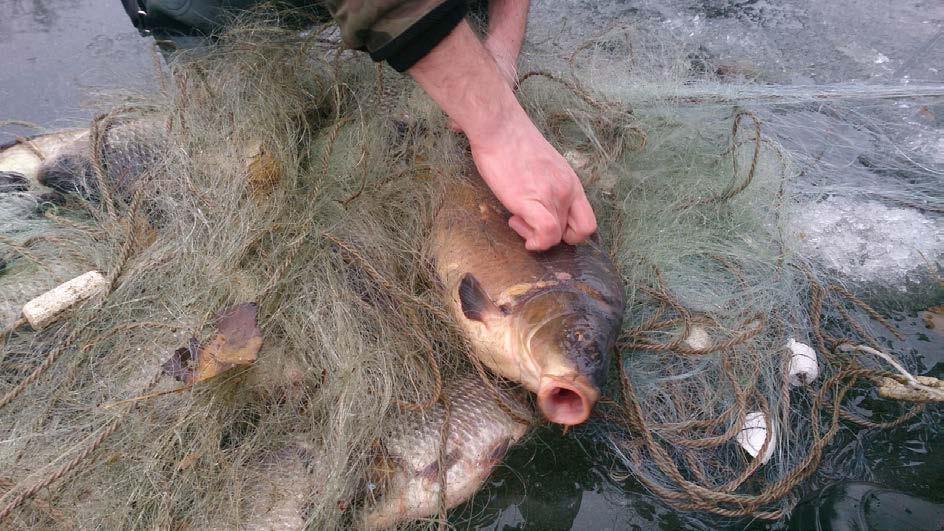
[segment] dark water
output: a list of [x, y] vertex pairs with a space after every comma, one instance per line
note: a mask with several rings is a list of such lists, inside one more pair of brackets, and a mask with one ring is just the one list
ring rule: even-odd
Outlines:
[[[787, 521], [772, 523], [704, 519], [670, 510], [630, 477], [626, 477], [618, 463], [599, 459], [607, 453], [594, 451], [588, 438], [562, 434], [559, 429], [544, 428], [529, 442], [514, 449], [504, 466], [491, 477], [487, 488], [453, 515], [459, 527], [500, 530], [631, 529], [830, 529], [896, 529], [919, 530], [944, 528], [944, 410], [932, 406], [926, 413], [894, 431], [845, 429], [831, 446], [819, 472], [803, 488], [804, 499]], [[896, 314], [895, 327], [907, 337], [903, 342], [886, 333], [880, 338], [887, 348], [901, 358], [916, 361], [919, 373], [944, 378], [944, 329], [928, 329], [920, 314]], [[867, 401], [859, 402], [853, 411], [867, 417], [873, 413]]]
[[[855, 81], [870, 83], [941, 83], [944, 79], [944, 3], [939, 0], [828, 0], [820, 2], [757, 0], [645, 0], [633, 1], [545, 0], [532, 3], [532, 33], [557, 35], [564, 42], [578, 42], [614, 22], [628, 22], [653, 35], [696, 45], [713, 64], [748, 65], [768, 82], [788, 84], [817, 84]], [[82, 105], [96, 93], [114, 88], [146, 88], [154, 85], [152, 43], [133, 28], [117, 0], [0, 0], [0, 119], [22, 119], [50, 128], [85, 122], [94, 111]], [[764, 527], [758, 523], [702, 521], [667, 508], [631, 478], [623, 477], [618, 463], [603, 461], [586, 439], [548, 427], [517, 448], [476, 498], [455, 512], [453, 520], [459, 527], [490, 529], [687, 529]], [[798, 529], [944, 529], [944, 448], [940, 407], [894, 431], [844, 430], [836, 440], [824, 465], [805, 489], [806, 498], [789, 521], [773, 525]], [[917, 314], [898, 314], [895, 325], [907, 336], [906, 342], [884, 337], [891, 352], [917, 363], [919, 373], [944, 377], [944, 339], [939, 328], [931, 331]], [[2, 128], [0, 143], [29, 129]], [[937, 122], [937, 136], [921, 141], [944, 143]], [[870, 405], [866, 399], [857, 405], [868, 415]]]

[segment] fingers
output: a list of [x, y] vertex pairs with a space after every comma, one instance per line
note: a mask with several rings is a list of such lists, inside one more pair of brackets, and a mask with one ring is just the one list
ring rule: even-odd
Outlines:
[[595, 232], [597, 228], [596, 219], [591, 205], [582, 191], [571, 205], [566, 223], [566, 229], [563, 235], [563, 239], [567, 244], [575, 245], [583, 241]]
[[530, 203], [522, 208], [520, 215], [513, 215], [508, 222], [510, 227], [526, 241], [525, 248], [531, 251], [543, 251], [558, 244], [562, 240], [571, 245], [576, 245], [582, 242], [596, 231], [597, 225], [592, 207], [584, 194], [580, 193], [576, 200], [571, 204], [565, 219], [559, 219], [540, 203]]
[[519, 211], [517, 215], [512, 216], [508, 223], [510, 227], [526, 240], [525, 246], [528, 251], [541, 251], [546, 250], [560, 242], [563, 231], [560, 221], [542, 204], [535, 202], [527, 202]]
[[533, 238], [532, 237], [534, 230], [524, 221], [524, 219], [517, 215], [512, 215], [508, 221], [509, 226], [520, 236], [526, 241]]

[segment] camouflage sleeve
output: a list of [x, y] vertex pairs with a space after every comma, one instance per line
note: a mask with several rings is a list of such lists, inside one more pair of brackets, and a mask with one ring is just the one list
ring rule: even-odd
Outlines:
[[367, 51], [375, 61], [386, 61], [396, 70], [402, 72], [411, 67], [444, 39], [464, 17], [467, 9], [466, 0], [327, 0], [326, 5], [340, 27], [345, 44], [353, 48]]

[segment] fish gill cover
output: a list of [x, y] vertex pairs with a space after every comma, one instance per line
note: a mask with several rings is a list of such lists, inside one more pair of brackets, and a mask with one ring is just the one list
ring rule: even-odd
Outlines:
[[[0, 352], [0, 521], [13, 527], [222, 528], [307, 524], [313, 528], [358, 527], [401, 463], [383, 441], [403, 429], [403, 418], [428, 418], [447, 437], [450, 413], [464, 400], [449, 383], [475, 376], [504, 409], [516, 411], [506, 383], [487, 375], [472, 357], [447, 311], [426, 248], [436, 205], [469, 165], [465, 143], [417, 87], [361, 56], [325, 47], [330, 31], [292, 32], [277, 29], [277, 16], [269, 13], [241, 20], [208, 52], [176, 62], [155, 95], [129, 97], [103, 110], [78, 148], [83, 179], [70, 195], [39, 186], [0, 194], [0, 310], [7, 325], [29, 299], [90, 269], [104, 272], [108, 287], [45, 329], [6, 331]], [[885, 286], [850, 281], [841, 263], [820, 259], [802, 227], [808, 211], [847, 198], [865, 197], [885, 208], [906, 208], [940, 232], [941, 172], [899, 157], [873, 119], [854, 130], [873, 141], [868, 163], [882, 167], [907, 165], [909, 177], [892, 183], [860, 180], [839, 170], [841, 162], [807, 157], [796, 122], [805, 113], [827, 120], [859, 116], [870, 95], [865, 87], [829, 95], [692, 74], [690, 57], [637, 42], [633, 32], [616, 28], [602, 33], [565, 57], [534, 53], [520, 72], [518, 93], [531, 116], [582, 177], [600, 218], [602, 239], [623, 275], [627, 304], [608, 394], [581, 435], [591, 437], [652, 492], [679, 509], [730, 517], [781, 518], [796, 502], [797, 487], [815, 471], [837, 430], [852, 426], [893, 428], [927, 407], [894, 400], [872, 419], [857, 416], [850, 400], [878, 401], [877, 386], [908, 380], [879, 357], [874, 328], [887, 325], [863, 300]], [[940, 301], [939, 266], [942, 250], [937, 241], [900, 287], [914, 300]], [[259, 335], [232, 341], [225, 332], [231, 307], [252, 302]], [[791, 385], [792, 340], [815, 348], [819, 375]], [[192, 362], [202, 354], [247, 351], [256, 359], [209, 369]], [[146, 153], [141, 174], [114, 158], [118, 143]], [[458, 459], [432, 444], [426, 457], [441, 464]], [[939, 102], [941, 90], [910, 94]], [[446, 480], [440, 466], [430, 469], [433, 483]]]

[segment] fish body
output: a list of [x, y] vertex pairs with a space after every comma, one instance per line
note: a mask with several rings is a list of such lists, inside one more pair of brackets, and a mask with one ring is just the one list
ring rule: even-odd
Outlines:
[[431, 252], [439, 278], [444, 286], [447, 300], [476, 357], [497, 374], [519, 383], [537, 394], [538, 405], [547, 420], [567, 425], [578, 424], [586, 420], [605, 383], [608, 358], [622, 323], [624, 300], [621, 278], [596, 236], [576, 246], [561, 244], [545, 252], [530, 252], [525, 249], [524, 242], [508, 225], [509, 214], [476, 174], [449, 187], [435, 220], [432, 233]]
[[[414, 520], [436, 516], [440, 509], [441, 472], [446, 484], [446, 508], [452, 508], [467, 500], [479, 489], [509, 449], [525, 436], [532, 413], [523, 391], [489, 390], [476, 375], [468, 374], [444, 382], [444, 391], [450, 402], [445, 453], [441, 461], [440, 444], [443, 427], [448, 415], [441, 401], [422, 411], [402, 410], [378, 444], [378, 450], [369, 463], [366, 486], [352, 525], [357, 528], [385, 529]], [[263, 479], [245, 510], [247, 517], [241, 524], [241, 529], [264, 530], [300, 529], [305, 527], [307, 501], [318, 494], [320, 459], [318, 451], [300, 440], [298, 444], [265, 457], [256, 466], [255, 475]]]
[[[50, 190], [65, 194], [74, 193], [89, 199], [98, 200], [98, 184], [92, 155], [91, 134], [90, 129], [68, 129], [25, 139], [0, 147], [0, 174], [7, 173], [24, 177], [29, 184], [29, 190], [42, 193]], [[127, 194], [131, 185], [140, 179], [150, 166], [158, 162], [166, 145], [166, 140], [155, 122], [138, 120], [114, 124], [102, 133], [100, 160], [107, 184], [122, 194]]]
[[[383, 528], [416, 519], [434, 516], [440, 511], [440, 477], [445, 479], [447, 509], [466, 501], [479, 489], [510, 447], [519, 442], [526, 434], [532, 414], [524, 392], [491, 391], [477, 376], [466, 375], [444, 383], [444, 390], [450, 404], [445, 452], [440, 453], [440, 443], [447, 414], [444, 404], [438, 403], [422, 411], [402, 411], [389, 425], [393, 427], [379, 442], [382, 458], [372, 461], [369, 467], [372, 481], [361, 499], [363, 506], [357, 523], [362, 527]], [[52, 190], [64, 193], [77, 193], [94, 199], [96, 180], [92, 171], [88, 130], [74, 130], [31, 138], [29, 146], [22, 142], [0, 148], [0, 171], [12, 173], [0, 182], [16, 192], [0, 192], [0, 196], [19, 194], [25, 196]], [[317, 450], [300, 451], [290, 448], [281, 454], [265, 457], [258, 465], [258, 474], [267, 480], [248, 507], [243, 527], [247, 529], [296, 529], [305, 526], [307, 500], [318, 494], [318, 475]], [[119, 125], [108, 130], [102, 158], [107, 176], [114, 183], [131, 185], [160, 151], [160, 143], [146, 144], [139, 132]], [[134, 135], [133, 139], [122, 139], [123, 134]], [[283, 384], [291, 378], [279, 378]]]
[[48, 167], [47, 161], [52, 161], [70, 151], [83, 142], [87, 143], [89, 133], [88, 129], [67, 129], [48, 134], [40, 135], [5, 144], [0, 146], [0, 172], [22, 176], [33, 188], [38, 182], [43, 167]]
[[8, 251], [10, 243], [20, 244], [51, 229], [51, 223], [42, 217], [42, 204], [49, 199], [50, 189], [40, 184], [39, 177], [45, 168], [88, 137], [88, 129], [70, 129], [18, 140], [0, 146], [0, 245], [0, 327], [8, 326], [21, 317], [23, 304], [59, 283], [79, 274], [86, 264], [77, 264], [67, 258], [47, 264], [41, 268], [33, 261], [20, 258], [20, 253]]
[[446, 508], [452, 508], [469, 499], [482, 485], [510, 447], [519, 442], [526, 433], [531, 413], [522, 393], [498, 391], [498, 394], [487, 388], [480, 378], [470, 374], [445, 385], [445, 390], [450, 402], [448, 431], [444, 459], [440, 460], [440, 444], [443, 425], [447, 417], [445, 405], [438, 403], [423, 411], [404, 411], [390, 434], [382, 440], [383, 456], [373, 464], [374, 476], [384, 476], [384, 480], [372, 482], [371, 489], [373, 502], [366, 505], [363, 520], [364, 527], [372, 529], [386, 528], [399, 523], [437, 515], [440, 508], [440, 474], [444, 474], [446, 489]]

